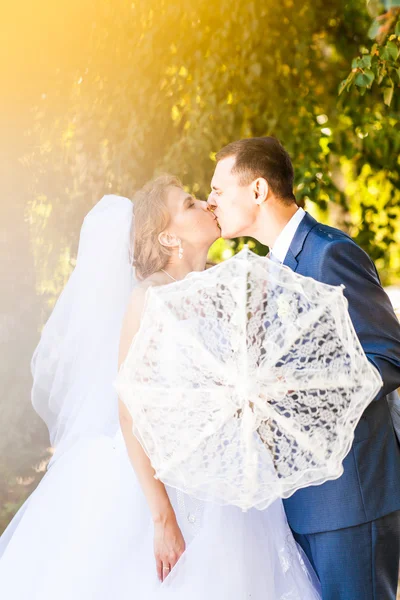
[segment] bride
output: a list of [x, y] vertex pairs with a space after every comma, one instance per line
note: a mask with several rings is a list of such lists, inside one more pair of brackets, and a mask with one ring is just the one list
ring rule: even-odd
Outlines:
[[245, 513], [235, 507], [201, 502], [155, 480], [151, 463], [132, 432], [132, 420], [124, 404], [118, 400], [113, 384], [140, 323], [146, 290], [150, 286], [165, 285], [185, 277], [190, 272], [204, 270], [209, 247], [219, 236], [218, 224], [206, 204], [186, 193], [177, 178], [165, 175], [146, 185], [134, 198], [134, 220], [131, 200], [107, 195], [87, 214], [82, 228], [76, 267], [44, 329], [32, 362], [33, 381], [32, 400], [35, 409], [46, 422], [54, 452], [44, 478], [13, 519], [0, 540], [0, 597], [9, 600], [188, 600], [246, 600], [320, 600], [319, 585], [313, 570], [292, 537], [280, 500], [264, 511], [251, 510]]

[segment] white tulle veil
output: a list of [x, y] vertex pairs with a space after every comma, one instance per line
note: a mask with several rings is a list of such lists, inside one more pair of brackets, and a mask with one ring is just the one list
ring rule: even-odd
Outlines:
[[103, 197], [85, 217], [81, 231], [76, 266], [51, 315], [43, 330], [41, 338], [32, 359], [33, 386], [32, 391], [32, 404], [49, 429], [50, 443], [56, 449], [50, 465], [82, 435], [114, 435], [118, 428], [118, 408], [117, 395], [112, 383], [117, 375], [119, 340], [122, 322], [129, 298], [136, 281], [132, 264], [132, 244], [133, 204], [128, 198], [111, 195]]

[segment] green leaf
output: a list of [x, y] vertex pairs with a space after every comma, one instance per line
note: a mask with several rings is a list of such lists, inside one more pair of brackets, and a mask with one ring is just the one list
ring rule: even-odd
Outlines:
[[391, 60], [396, 61], [398, 57], [399, 53], [399, 49], [397, 45], [394, 41], [389, 41], [384, 47], [381, 52], [380, 55], [381, 59], [386, 61]]
[[380, 56], [381, 60], [386, 61], [390, 60], [390, 55], [388, 50], [386, 46], [384, 46], [380, 51]]
[[366, 5], [367, 3], [367, 10], [371, 17], [376, 17], [382, 13], [382, 4], [380, 0], [367, 0]]
[[356, 76], [356, 72], [351, 72], [346, 79], [341, 82], [339, 86], [338, 93], [338, 95], [341, 95], [342, 93], [346, 88], [350, 89], [354, 79]]
[[388, 87], [384, 88], [383, 94], [384, 98], [384, 103], [388, 106], [390, 106], [392, 101], [394, 90], [394, 86], [390, 87]]
[[387, 73], [387, 71], [386, 67], [383, 66], [378, 68], [377, 77], [377, 82], [379, 86], [382, 82], [384, 78]]
[[387, 11], [394, 7], [400, 7], [400, 0], [383, 0], [384, 6]]
[[371, 62], [372, 58], [370, 54], [366, 54], [361, 57], [357, 57], [353, 59], [352, 64], [352, 69], [361, 68], [361, 69], [370, 68], [371, 66]]
[[395, 28], [395, 35], [400, 36], [400, 20], [398, 20], [398, 21]]
[[370, 27], [368, 32], [368, 36], [370, 39], [374, 39], [377, 37], [380, 27], [380, 23], [379, 23], [376, 18], [372, 23]]
[[356, 76], [355, 81], [355, 85], [360, 86], [358, 87], [364, 88], [368, 87], [371, 85], [375, 78], [375, 74], [370, 70], [366, 70], [366, 71], [358, 73]]
[[396, 61], [399, 55], [399, 48], [396, 42], [394, 41], [389, 41], [386, 45], [388, 49], [390, 56], [392, 59], [392, 60]]
[[372, 59], [370, 54], [363, 56], [360, 62], [360, 67], [364, 69], [369, 69], [371, 66], [371, 61]]

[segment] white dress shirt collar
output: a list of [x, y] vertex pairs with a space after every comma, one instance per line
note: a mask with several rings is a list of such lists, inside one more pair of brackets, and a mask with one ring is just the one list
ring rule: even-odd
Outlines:
[[275, 259], [282, 263], [283, 263], [285, 259], [290, 246], [292, 242], [299, 225], [306, 214], [304, 210], [300, 206], [281, 232], [275, 242], [271, 249], [271, 253]]

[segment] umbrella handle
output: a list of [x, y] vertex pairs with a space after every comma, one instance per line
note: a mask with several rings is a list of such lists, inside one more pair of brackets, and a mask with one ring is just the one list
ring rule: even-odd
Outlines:
[[242, 437], [243, 445], [246, 450], [245, 459], [245, 464], [242, 466], [247, 477], [248, 489], [253, 489], [253, 487], [257, 482], [258, 457], [257, 453], [253, 448], [253, 438], [256, 427], [257, 421], [256, 415], [254, 413], [250, 402], [246, 402], [242, 414]]

